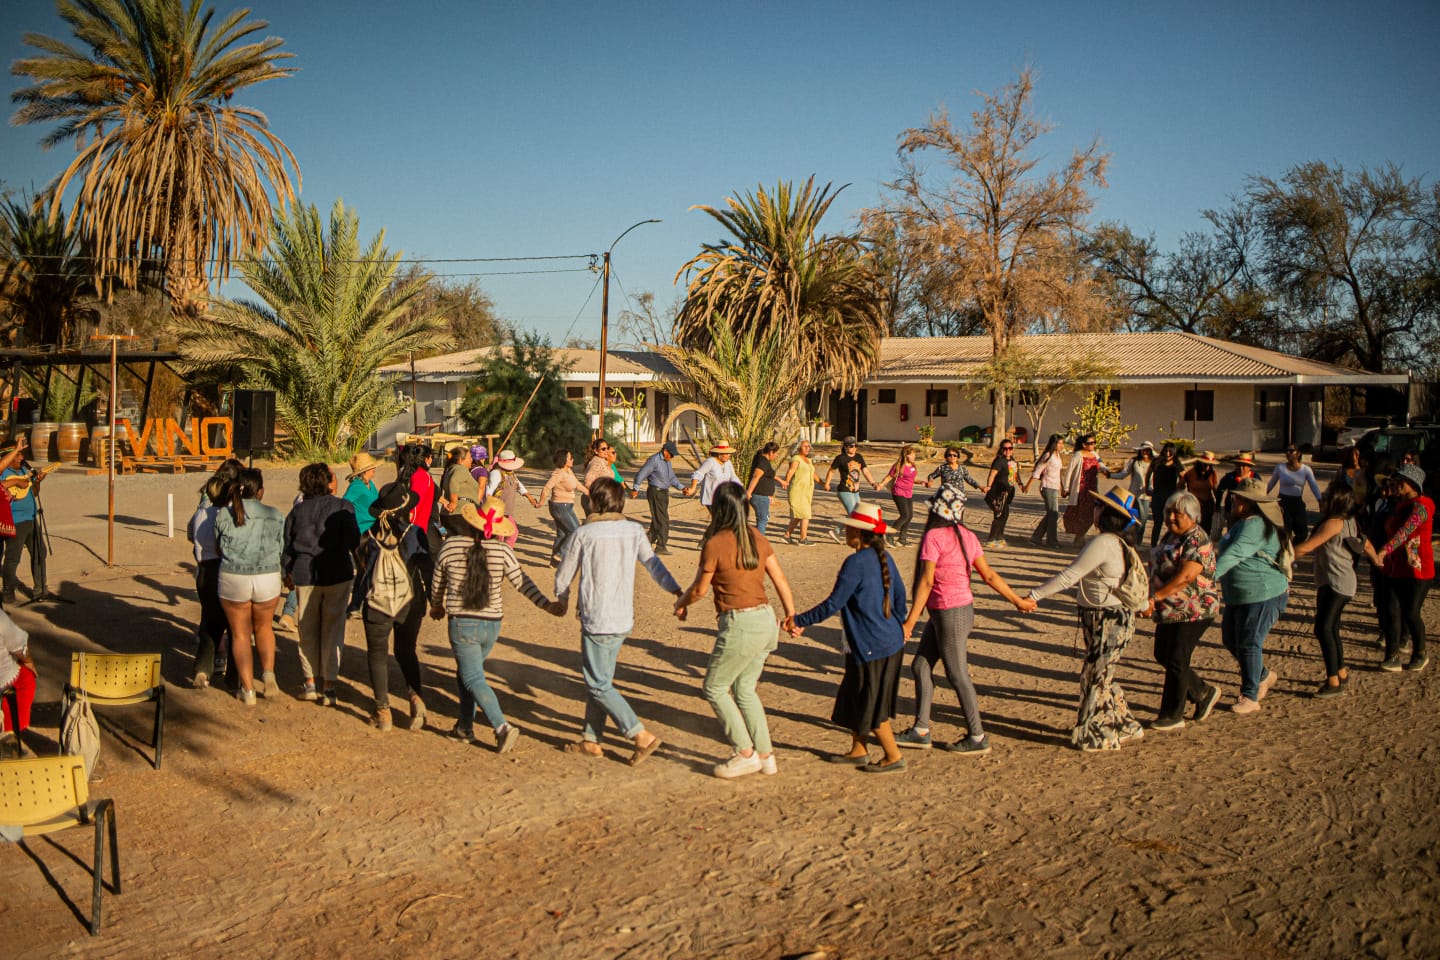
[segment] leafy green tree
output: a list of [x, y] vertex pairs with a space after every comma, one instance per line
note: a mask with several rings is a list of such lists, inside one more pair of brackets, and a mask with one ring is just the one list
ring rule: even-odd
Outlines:
[[[886, 293], [858, 236], [820, 234], [820, 223], [838, 194], [828, 185], [817, 190], [812, 176], [797, 191], [789, 181], [779, 182], [771, 192], [762, 187], [740, 199], [727, 198], [727, 210], [698, 206], [725, 227], [731, 237], [706, 246], [676, 274], [688, 278], [686, 297], [675, 321], [675, 341], [679, 347], [704, 350], [727, 329], [741, 340], [754, 333], [752, 342], [788, 346], [791, 364], [811, 373], [806, 389], [822, 385], [849, 391], [857, 390], [878, 365], [881, 339], [886, 333]], [[806, 390], [772, 400], [797, 403]]]
[[12, 337], [18, 332], [26, 345], [75, 343], [97, 319], [96, 298], [89, 259], [83, 254], [77, 235], [64, 224], [63, 211], [52, 218], [34, 203], [7, 199], [0, 201], [0, 307]]
[[415, 300], [415, 309], [420, 312], [442, 317], [449, 326], [456, 349], [461, 350], [492, 346], [505, 340], [506, 324], [497, 314], [494, 301], [474, 278], [462, 280], [446, 278], [435, 274], [419, 265], [407, 264], [397, 275], [393, 283], [404, 286], [418, 281], [422, 284], [421, 291]]
[[[1037, 327], [1088, 329], [1112, 309], [1088, 266], [1080, 241], [1093, 201], [1090, 188], [1104, 187], [1108, 158], [1097, 141], [1071, 154], [1056, 170], [1040, 175], [1039, 139], [1052, 128], [1032, 111], [1033, 77], [1028, 68], [998, 93], [985, 95], [983, 106], [971, 114], [969, 128], [958, 128], [944, 110], [932, 114], [925, 125], [904, 131], [900, 137], [901, 169], [884, 212], [913, 250], [933, 264], [925, 272], [952, 285], [947, 303], [953, 310], [968, 302], [984, 319], [995, 354], [1003, 354], [1013, 338]], [[1006, 434], [1009, 399], [1003, 386], [996, 391], [992, 422], [996, 439]]]
[[[555, 449], [570, 449], [579, 467], [591, 432], [581, 408], [567, 398], [564, 381], [567, 368], [556, 357], [550, 345], [536, 332], [512, 332], [503, 347], [490, 352], [478, 374], [470, 380], [459, 412], [469, 431], [504, 434], [516, 426], [508, 445], [524, 457], [537, 460], [536, 466], [546, 468]], [[520, 415], [533, 391], [534, 398], [521, 420]]]
[[240, 9], [213, 24], [214, 9], [204, 9], [200, 0], [59, 0], [56, 8], [84, 49], [42, 34], [25, 34], [24, 43], [40, 53], [14, 62], [11, 72], [34, 83], [11, 94], [18, 107], [13, 124], [57, 124], [41, 141], [46, 148], [74, 139], [78, 154], [49, 188], [54, 216], [66, 191], [78, 184], [77, 202], [70, 219], [93, 252], [97, 279], [111, 276], [132, 287], [145, 260], [160, 255], [166, 264], [166, 288], [177, 315], [198, 318], [208, 298], [209, 266], [223, 279], [233, 259], [260, 247], [272, 216], [271, 187], [282, 204], [295, 197], [287, 166], [299, 172], [293, 156], [259, 111], [230, 102], [238, 90], [293, 74], [279, 38], [249, 39], [269, 26]]
[[258, 388], [275, 390], [278, 419], [290, 430], [293, 456], [336, 463], [351, 456], [378, 427], [407, 403], [378, 375], [379, 368], [415, 353], [445, 349], [453, 342], [442, 318], [414, 310], [422, 284], [393, 285], [400, 253], [386, 250], [383, 230], [362, 250], [358, 241], [359, 217], [337, 200], [326, 223], [315, 206], [296, 204], [272, 223], [271, 240], [262, 258], [242, 266], [242, 278], [260, 300], [218, 300], [206, 316], [175, 318], [180, 353], [193, 367]]

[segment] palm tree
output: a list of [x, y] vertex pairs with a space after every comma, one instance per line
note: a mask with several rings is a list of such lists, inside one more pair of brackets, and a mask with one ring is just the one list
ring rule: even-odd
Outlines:
[[328, 231], [316, 206], [296, 204], [272, 223], [270, 242], [261, 259], [241, 265], [241, 277], [263, 302], [220, 299], [201, 318], [177, 317], [175, 323], [182, 357], [197, 368], [229, 377], [234, 370], [246, 386], [275, 390], [277, 415], [292, 434], [294, 456], [337, 463], [354, 453], [375, 430], [407, 403], [378, 373], [379, 367], [417, 352], [447, 349], [452, 343], [444, 317], [415, 309], [424, 278], [394, 284], [400, 253], [385, 250], [382, 230], [362, 252], [358, 240], [358, 217], [338, 200], [330, 212]]
[[79, 184], [71, 219], [94, 252], [96, 279], [111, 277], [133, 287], [144, 259], [163, 255], [167, 290], [174, 313], [197, 317], [205, 310], [210, 265], [219, 278], [228, 276], [232, 260], [262, 246], [272, 213], [270, 186], [282, 205], [295, 194], [286, 165], [299, 171], [293, 156], [259, 111], [229, 103], [238, 89], [291, 74], [278, 37], [241, 43], [269, 25], [261, 20], [246, 21], [249, 10], [236, 11], [212, 27], [213, 12], [196, 0], [58, 0], [58, 11], [87, 50], [41, 34], [26, 34], [24, 43], [42, 54], [16, 61], [11, 72], [35, 82], [11, 95], [20, 104], [12, 123], [59, 123], [41, 141], [46, 148], [74, 139], [78, 154], [49, 187], [54, 215], [68, 189]]
[[774, 331], [791, 347], [792, 362], [811, 374], [807, 388], [823, 385], [847, 391], [857, 390], [878, 365], [881, 338], [886, 334], [886, 293], [860, 240], [853, 235], [819, 236], [819, 224], [837, 195], [828, 184], [817, 191], [813, 176], [796, 192], [790, 182], [779, 182], [772, 193], [762, 188], [740, 200], [727, 198], [727, 210], [698, 206], [726, 227], [733, 239], [706, 246], [676, 274], [689, 276], [688, 296], [676, 319], [676, 340], [679, 345], [706, 350], [721, 325], [741, 334], [753, 332], [762, 340]]
[[664, 388], [682, 400], [702, 407], [712, 434], [728, 439], [737, 449], [737, 470], [747, 482], [750, 462], [768, 440], [793, 436], [799, 426], [797, 405], [814, 379], [814, 372], [794, 362], [792, 347], [783, 328], [737, 330], [717, 323], [711, 341], [705, 349], [668, 346], [659, 348], [681, 377]]
[[81, 322], [94, 323], [98, 317], [89, 259], [83, 255], [76, 235], [63, 223], [63, 212], [52, 219], [34, 203], [7, 199], [0, 203], [0, 304], [7, 316], [9, 331], [17, 332], [26, 344], [69, 344], [79, 339]]

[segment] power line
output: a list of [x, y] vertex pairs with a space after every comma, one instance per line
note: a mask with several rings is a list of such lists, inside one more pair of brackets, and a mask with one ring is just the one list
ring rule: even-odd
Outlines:
[[[599, 254], [573, 254], [569, 255], [518, 256], [510, 257], [430, 258], [401, 258], [393, 260], [386, 258], [331, 258], [329, 262], [353, 264], [384, 263], [476, 263], [538, 261], [583, 259], [593, 261], [598, 260]], [[58, 254], [34, 254], [19, 258], [25, 260], [62, 260], [91, 261], [95, 258], [80, 255]], [[232, 265], [259, 264], [274, 262], [273, 258], [245, 258], [231, 258], [228, 262]], [[172, 261], [166, 257], [145, 258], [138, 261], [142, 266], [153, 265], [157, 268]], [[218, 257], [198, 261], [186, 260], [178, 262], [214, 265], [221, 261]], [[135, 262], [128, 258], [123, 262]]]

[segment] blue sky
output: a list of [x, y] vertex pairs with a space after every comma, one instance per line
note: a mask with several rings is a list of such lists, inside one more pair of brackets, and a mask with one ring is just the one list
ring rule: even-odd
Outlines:
[[[1440, 3], [1428, 2], [1068, 3], [638, 3], [584, 4], [252, 0], [252, 10], [296, 57], [297, 76], [246, 91], [243, 101], [265, 111], [300, 163], [304, 200], [327, 210], [338, 196], [359, 212], [364, 237], [385, 227], [389, 246], [425, 258], [537, 256], [601, 252], [630, 224], [656, 216], [665, 222], [638, 228], [615, 249], [612, 318], [639, 289], [670, 302], [674, 273], [719, 227], [692, 204], [722, 205], [725, 197], [782, 179], [848, 183], [825, 226], [844, 230], [857, 209], [875, 204], [896, 167], [895, 137], [942, 104], [961, 117], [1028, 63], [1037, 70], [1036, 111], [1056, 125], [1042, 149], [1056, 161], [1097, 136], [1112, 154], [1108, 189], [1098, 195], [1097, 218], [1119, 220], [1168, 244], [1243, 187], [1247, 174], [1279, 175], [1296, 163], [1317, 159], [1354, 166], [1395, 161], [1410, 175], [1432, 180], [1440, 173]], [[574, 272], [479, 277], [504, 317], [553, 337], [597, 335], [601, 302], [592, 273]], [[42, 185], [69, 161], [71, 147], [40, 151], [41, 128], [0, 128], [0, 176], [10, 188]], [[66, 35], [49, 0], [0, 0], [0, 52], [7, 64], [27, 53], [19, 38], [27, 30]], [[554, 268], [568, 263], [434, 264], [441, 274]], [[22, 84], [6, 72], [6, 94]]]

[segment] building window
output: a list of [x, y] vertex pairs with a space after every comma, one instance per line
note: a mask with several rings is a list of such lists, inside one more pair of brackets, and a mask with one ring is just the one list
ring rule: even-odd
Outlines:
[[583, 401], [585, 397], [584, 387], [580, 386], [566, 386], [566, 396], [568, 400], [575, 401]]
[[1186, 390], [1184, 401], [1185, 412], [1183, 417], [1187, 421], [1214, 421], [1214, 390]]
[[948, 390], [940, 390], [926, 389], [925, 405], [926, 409], [924, 414], [928, 417], [948, 417]]
[[[1118, 407], [1121, 405], [1121, 390], [1113, 388], [1108, 389], [1109, 400]], [[1107, 397], [1107, 390], [1102, 389], [1094, 392], [1094, 398], [1096, 402], [1101, 402]]]
[[896, 401], [896, 390], [891, 388], [880, 388], [878, 391], [878, 403], [883, 404], [894, 404]]

